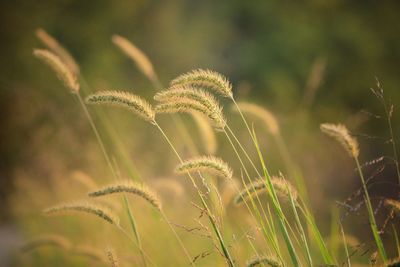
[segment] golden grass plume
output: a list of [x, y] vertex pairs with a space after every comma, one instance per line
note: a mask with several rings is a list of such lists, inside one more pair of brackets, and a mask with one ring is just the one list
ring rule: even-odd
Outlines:
[[86, 99], [86, 104], [110, 105], [120, 107], [127, 109], [131, 111], [143, 119], [152, 123], [154, 123], [155, 117], [155, 112], [150, 104], [139, 96], [132, 94], [128, 92], [120, 91], [114, 91], [102, 91], [89, 95]]
[[110, 247], [109, 246], [106, 250], [106, 254], [109, 262], [111, 265], [111, 267], [118, 267], [120, 266], [119, 263], [117, 256], [114, 249]]
[[206, 88], [216, 92], [226, 97], [231, 98], [233, 97], [232, 86], [228, 79], [221, 74], [217, 72], [209, 70], [198, 69], [186, 73], [179, 76], [170, 82], [171, 87], [180, 86], [192, 86], [198, 88]]
[[352, 157], [357, 158], [359, 154], [359, 146], [357, 140], [353, 137], [350, 134], [345, 126], [341, 124], [324, 123], [320, 125], [320, 127], [321, 131], [334, 138], [341, 143], [343, 147], [347, 150]]
[[[267, 130], [273, 135], [279, 135], [280, 131], [280, 128], [276, 118], [275, 117], [270, 111], [265, 108], [255, 104], [246, 102], [238, 102], [237, 104], [242, 112], [249, 115], [259, 119], [263, 122]], [[233, 105], [232, 108], [233, 111], [237, 111], [237, 109], [235, 105]]]
[[218, 145], [217, 142], [216, 136], [210, 123], [204, 115], [199, 113], [193, 112], [191, 113], [190, 113], [196, 124], [199, 131], [202, 142], [206, 152], [211, 155], [216, 153]]
[[[238, 193], [234, 199], [234, 203], [238, 205], [242, 204], [246, 200], [250, 198], [265, 192], [266, 194], [268, 191], [267, 182], [266, 184], [265, 178], [259, 178], [247, 186], [242, 190]], [[281, 177], [271, 177], [271, 181], [276, 193], [282, 200], [287, 201], [292, 197], [294, 202], [297, 202], [298, 195], [297, 191], [292, 184], [288, 181]]]
[[136, 183], [129, 180], [113, 183], [88, 193], [89, 197], [98, 197], [118, 193], [128, 193], [136, 195], [144, 199], [158, 210], [161, 210], [162, 207], [161, 202], [157, 195], [150, 188], [143, 184]]
[[43, 211], [45, 215], [62, 215], [72, 213], [82, 213], [91, 214], [97, 216], [106, 221], [112, 224], [119, 225], [119, 219], [117, 215], [109, 208], [102, 205], [93, 203], [86, 201], [74, 201], [76, 202], [64, 203], [48, 208]]
[[125, 38], [119, 35], [113, 35], [112, 38], [112, 42], [119, 48], [120, 48], [123, 53], [131, 59], [132, 59], [139, 69], [150, 81], [154, 81], [157, 80], [157, 77], [152, 64], [144, 52], [143, 52], [138, 48], [131, 42]]
[[65, 87], [73, 93], [78, 93], [80, 89], [80, 86], [74, 73], [68, 68], [66, 64], [62, 62], [60, 58], [56, 55], [48, 50], [44, 49], [34, 49], [33, 53], [35, 57], [39, 59], [49, 66], [55, 73], [60, 80], [64, 83]]
[[185, 161], [176, 167], [176, 173], [182, 173], [198, 171], [205, 171], [209, 173], [220, 177], [225, 178], [231, 179], [233, 174], [231, 169], [228, 164], [221, 159], [214, 156], [200, 156]]
[[246, 266], [248, 267], [263, 266], [278, 267], [282, 266], [276, 258], [276, 257], [271, 256], [267, 255], [257, 256], [257, 255], [247, 261]]
[[48, 234], [46, 235], [42, 235], [32, 239], [26, 242], [21, 246], [20, 250], [23, 252], [27, 252], [36, 249], [40, 247], [47, 246], [57, 247], [62, 249], [65, 250], [69, 250], [71, 247], [71, 242], [66, 238], [60, 235], [52, 234]]
[[36, 31], [36, 35], [39, 40], [50, 50], [60, 58], [74, 75], [78, 76], [80, 72], [80, 70], [79, 66], [76, 62], [75, 60], [68, 51], [68, 50], [63, 47], [54, 37], [47, 33], [44, 29], [40, 28], [39, 27]]
[[[226, 124], [226, 120], [223, 114], [222, 108], [214, 97], [214, 96], [203, 90], [194, 88], [189, 86], [185, 86], [183, 87], [177, 87], [162, 91], [158, 93], [154, 96], [154, 99], [160, 102], [167, 104], [173, 105], [177, 107], [181, 106], [184, 107], [184, 106], [188, 107], [187, 103], [188, 104], [192, 104], [192, 110], [194, 110], [204, 114], [212, 121], [214, 126], [219, 129], [223, 129]], [[189, 109], [183, 109], [186, 113]], [[162, 106], [163, 104], [159, 105]]]
[[71, 252], [76, 255], [82, 256], [86, 258], [88, 258], [92, 260], [97, 261], [104, 263], [107, 263], [107, 260], [105, 256], [102, 251], [95, 248], [91, 246], [87, 245], [80, 245], [75, 247], [74, 247]]

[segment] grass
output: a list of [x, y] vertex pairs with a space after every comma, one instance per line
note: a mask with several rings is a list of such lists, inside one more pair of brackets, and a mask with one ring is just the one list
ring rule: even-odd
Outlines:
[[[177, 76], [164, 91], [150, 59], [138, 48], [121, 36], [114, 36], [113, 41], [137, 66], [154, 87], [154, 98], [158, 103], [153, 105], [140, 96], [127, 91], [93, 91], [83, 99], [81, 87], [89, 89], [77, 64], [66, 50], [53, 38], [41, 29], [38, 36], [48, 49], [34, 50], [34, 55], [48, 65], [77, 99], [95, 137], [105, 162], [97, 163], [106, 166], [114, 182], [108, 186], [90, 189], [89, 196], [104, 203], [71, 202], [46, 209], [45, 213], [57, 214], [72, 211], [96, 215], [114, 225], [135, 247], [128, 250], [118, 242], [118, 235], [109, 239], [139, 266], [195, 265], [262, 266], [339, 266], [341, 262], [351, 267], [352, 257], [340, 215], [334, 216], [332, 221], [331, 242], [335, 242], [335, 248], [332, 252], [326, 244], [325, 236], [313, 211], [306, 182], [300, 168], [293, 159], [282, 135], [278, 121], [270, 111], [251, 103], [237, 102], [234, 96], [232, 85], [227, 78], [215, 71], [199, 69]], [[158, 160], [166, 160], [174, 163], [176, 172], [185, 175], [191, 188], [185, 188], [190, 198], [173, 204], [171, 198], [159, 200], [156, 188], [152, 188], [151, 178], [141, 176], [136, 165], [129, 158], [130, 152], [124, 145], [113, 124], [106, 114], [108, 109], [101, 107], [87, 108], [93, 104], [125, 109], [152, 127], [170, 151], [165, 153], [162, 146], [152, 152]], [[373, 251], [378, 251], [380, 258], [379, 263], [385, 266], [393, 257], [385, 247], [395, 247], [398, 255], [400, 250], [396, 229], [393, 225], [394, 243], [384, 244], [378, 224], [368, 184], [359, 160], [360, 150], [357, 139], [341, 124], [321, 124], [321, 130], [340, 142], [354, 160], [361, 182], [363, 199], [374, 243], [370, 245]], [[248, 116], [258, 117], [278, 147], [285, 169], [285, 175], [278, 173], [272, 175], [265, 154], [269, 152], [260, 144], [255, 128], [259, 125], [248, 123]], [[395, 166], [400, 181], [400, 176], [394, 130], [391, 119], [393, 109], [387, 107], [379, 82], [378, 89], [373, 91], [384, 105], [393, 151]], [[191, 134], [191, 128], [177, 113], [200, 114], [205, 120], [194, 117], [196, 122], [208, 138], [201, 138], [201, 142]], [[45, 234], [34, 246], [24, 245], [32, 250], [41, 250], [44, 244], [54, 249], [42, 254], [47, 256], [62, 246], [63, 237], [48, 239]], [[220, 103], [220, 98], [228, 99], [239, 115], [241, 128], [233, 128]], [[108, 248], [102, 257], [108, 266], [126, 266], [130, 260], [126, 257], [116, 257], [120, 252]], [[224, 203], [224, 189], [220, 180], [233, 184], [233, 197]], [[111, 198], [114, 193], [121, 194], [121, 210], [113, 210]], [[233, 154], [218, 155], [217, 142], [225, 142]], [[174, 127], [172, 131], [164, 123], [163, 113], [171, 114]], [[134, 194], [151, 205], [140, 207], [137, 200], [128, 199], [127, 194]], [[174, 213], [174, 205], [188, 205], [179, 216]], [[68, 261], [73, 253], [71, 248], [65, 249], [63, 260]], [[241, 212], [232, 211], [232, 204], [236, 200], [244, 205], [233, 207]], [[96, 236], [95, 227], [86, 231], [90, 237]], [[128, 173], [135, 182], [122, 178], [121, 173]], [[251, 143], [245, 142], [239, 131], [245, 132]], [[105, 136], [111, 140], [111, 146], [107, 147], [104, 140]], [[118, 213], [122, 223], [114, 219], [114, 213]], [[74, 226], [78, 229], [86, 222], [79, 222]], [[123, 169], [118, 168], [119, 163], [123, 163]], [[256, 231], [250, 235], [248, 228]], [[97, 232], [97, 236], [103, 236], [102, 232]], [[175, 214], [172, 220], [168, 214]], [[239, 164], [234, 164], [233, 156]], [[209, 147], [207, 141], [213, 142]]]

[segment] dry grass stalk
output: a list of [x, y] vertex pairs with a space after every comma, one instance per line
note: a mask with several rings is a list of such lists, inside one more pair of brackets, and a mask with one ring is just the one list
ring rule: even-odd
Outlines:
[[155, 117], [155, 112], [150, 104], [139, 96], [127, 92], [119, 91], [101, 91], [94, 94], [90, 95], [86, 98], [86, 104], [110, 105], [120, 107], [127, 109], [131, 111], [143, 119], [152, 123], [154, 123]]
[[214, 71], [208, 70], [197, 69], [181, 75], [170, 82], [171, 87], [180, 86], [191, 86], [197, 88], [206, 88], [214, 91], [226, 97], [231, 98], [233, 97], [232, 86], [226, 77]]
[[64, 250], [68, 250], [71, 248], [71, 244], [69, 240], [64, 237], [60, 235], [56, 235], [52, 234], [50, 235], [42, 235], [26, 242], [26, 243], [22, 245], [20, 249], [22, 252], [26, 252], [39, 248], [39, 247], [48, 246], [56, 247], [60, 248]]
[[41, 60], [51, 68], [55, 72], [57, 76], [72, 93], [78, 93], [80, 89], [80, 86], [74, 73], [68, 68], [66, 64], [62, 62], [60, 58], [56, 55], [48, 50], [42, 49], [34, 49], [33, 53], [35, 57]]
[[49, 34], [43, 29], [40, 28], [36, 30], [36, 35], [39, 40], [50, 50], [60, 58], [74, 75], [78, 76], [80, 72], [79, 66], [71, 55], [54, 37]]
[[233, 174], [231, 169], [226, 162], [219, 158], [212, 156], [201, 156], [187, 160], [180, 164], [176, 168], [176, 173], [182, 173], [200, 171], [205, 171], [220, 177], [231, 179]]
[[91, 197], [96, 197], [108, 195], [116, 193], [128, 193], [136, 195], [144, 199], [158, 210], [161, 210], [162, 205], [160, 200], [156, 194], [149, 188], [145, 185], [133, 182], [134, 181], [126, 180], [128, 181], [117, 182], [106, 186], [96, 190], [87, 194]]
[[113, 35], [112, 37], [112, 41], [116, 46], [120, 48], [123, 53], [131, 59], [132, 59], [139, 69], [149, 80], [153, 81], [157, 80], [157, 77], [154, 71], [153, 65], [144, 52], [143, 52], [132, 43], [130, 41], [123, 37], [118, 35]]
[[350, 134], [345, 126], [341, 124], [337, 124], [325, 123], [320, 125], [321, 131], [334, 138], [341, 143], [343, 147], [347, 150], [352, 157], [357, 158], [359, 154], [359, 146], [357, 140], [353, 137]]
[[51, 207], [42, 211], [47, 215], [60, 215], [72, 213], [83, 213], [95, 215], [112, 224], [119, 225], [119, 218], [115, 215], [111, 209], [102, 205], [92, 203], [85, 201], [75, 201], [77, 202], [65, 203]]
[[[246, 188], [239, 192], [234, 199], [234, 203], [238, 205], [243, 203], [243, 201], [249, 199], [247, 198], [253, 197], [262, 193], [268, 193], [268, 188], [266, 183], [265, 178], [258, 178], [257, 180], [246, 186]], [[290, 194], [296, 204], [298, 196], [297, 191], [290, 182], [280, 177], [271, 177], [271, 181], [277, 195], [279, 197], [284, 201], [288, 201], [290, 198]]]
[[[279, 135], [280, 131], [279, 125], [276, 118], [275, 117], [271, 112], [264, 108], [258, 105], [250, 103], [244, 102], [239, 102], [237, 103], [241, 111], [246, 114], [253, 116], [261, 120], [264, 124], [267, 130], [273, 135]], [[237, 110], [236, 106], [232, 106], [232, 111], [237, 111]]]

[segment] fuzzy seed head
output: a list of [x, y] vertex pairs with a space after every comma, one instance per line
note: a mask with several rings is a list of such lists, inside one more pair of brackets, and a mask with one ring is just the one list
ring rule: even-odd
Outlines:
[[[262, 193], [268, 193], [268, 187], [265, 178], [259, 178], [245, 187], [246, 188], [239, 192], [234, 199], [234, 203], [238, 205], [244, 203], [242, 202], [246, 200]], [[297, 191], [293, 186], [293, 185], [286, 180], [280, 177], [271, 177], [271, 181], [275, 191], [278, 197], [280, 197], [283, 201], [287, 201], [292, 197], [294, 202], [297, 202], [298, 195]]]
[[74, 75], [78, 76], [80, 71], [79, 66], [71, 55], [54, 37], [49, 34], [43, 29], [40, 28], [36, 30], [36, 35], [39, 40], [50, 50], [60, 58], [62, 62], [66, 63], [65, 64], [68, 68]]
[[50, 235], [42, 235], [26, 242], [26, 243], [21, 246], [21, 250], [22, 252], [26, 252], [39, 248], [39, 247], [48, 246], [56, 247], [60, 248], [64, 250], [68, 250], [71, 248], [71, 244], [69, 240], [64, 237], [60, 235], [48, 234]]
[[51, 68], [56, 74], [59, 79], [64, 83], [65, 87], [73, 93], [78, 93], [80, 89], [80, 86], [74, 73], [68, 68], [66, 64], [62, 62], [60, 58], [56, 55], [48, 50], [42, 49], [35, 49], [33, 53], [35, 57], [41, 60]]
[[213, 156], [202, 156], [191, 159], [187, 160], [180, 164], [176, 168], [176, 173], [182, 173], [198, 171], [205, 171], [217, 176], [224, 178], [231, 179], [233, 174], [231, 169], [228, 164], [221, 159]]
[[104, 255], [102, 251], [95, 248], [91, 246], [87, 245], [80, 245], [73, 248], [71, 252], [76, 255], [82, 256], [86, 258], [88, 258], [92, 260], [97, 261], [104, 263], [107, 263], [107, 260]]
[[202, 88], [211, 90], [216, 92], [220, 94], [225, 97], [232, 98], [233, 96], [232, 90], [232, 86], [227, 78], [217, 72], [209, 70], [197, 69], [181, 75], [170, 82], [171, 87], [180, 86], [191, 86], [197, 88]]
[[102, 205], [92, 203], [85, 201], [76, 201], [78, 202], [65, 203], [55, 206], [48, 208], [43, 211], [45, 215], [60, 215], [74, 213], [83, 213], [95, 215], [112, 224], [119, 225], [119, 218], [115, 215], [111, 209]]
[[[263, 122], [267, 130], [273, 135], [279, 135], [280, 131], [279, 125], [276, 118], [275, 117], [271, 112], [264, 108], [258, 105], [250, 103], [244, 102], [241, 102], [237, 103], [241, 111], [244, 113], [259, 119]], [[237, 106], [232, 106], [232, 110], [234, 111], [238, 111], [236, 107]]]
[[209, 118], [212, 123], [216, 131], [221, 131], [225, 128], [226, 124], [226, 119], [214, 113], [210, 113], [208, 109], [203, 105], [195, 101], [182, 99], [181, 100], [177, 100], [173, 102], [164, 103], [158, 104], [155, 108], [156, 113], [187, 113], [196, 112], [201, 113]]
[[117, 193], [128, 193], [136, 195], [144, 199], [154, 207], [160, 211], [162, 207], [161, 202], [157, 195], [150, 188], [143, 184], [136, 183], [127, 179], [126, 181], [119, 182], [111, 184], [96, 190], [88, 193], [89, 197], [98, 197], [112, 194]]
[[139, 69], [149, 80], [153, 81], [157, 79], [153, 66], [151, 62], [145, 54], [145, 53], [138, 48], [131, 42], [125, 38], [121, 36], [117, 35], [113, 35], [112, 38], [112, 42], [127, 56], [136, 64]]
[[138, 96], [127, 92], [119, 91], [100, 91], [100, 92], [90, 95], [86, 99], [86, 103], [89, 104], [108, 105], [120, 107], [127, 109], [134, 113], [143, 119], [152, 123], [154, 123], [155, 117], [155, 112], [152, 107], [149, 103]]
[[205, 150], [208, 154], [215, 154], [217, 150], [217, 140], [211, 124], [210, 123], [204, 115], [199, 113], [192, 112], [190, 113], [196, 124], [200, 134]]
[[109, 248], [106, 249], [106, 252], [108, 260], [111, 265], [111, 267], [118, 267], [120, 266], [119, 263], [117, 256], [114, 250], [115, 249], [113, 249], [109, 247]]
[[276, 258], [277, 257], [266, 255], [262, 256], [255, 256], [246, 263], [246, 266], [248, 267], [252, 267], [264, 265], [272, 267], [280, 267], [282, 266]]
[[392, 199], [385, 199], [385, 205], [393, 209], [398, 213], [400, 213], [400, 202], [396, 200]]
[[320, 127], [321, 131], [330, 136], [334, 138], [341, 143], [343, 147], [347, 150], [352, 157], [357, 158], [359, 155], [359, 146], [357, 140], [353, 137], [350, 134], [345, 126], [341, 124], [337, 124], [325, 123], [320, 125]]

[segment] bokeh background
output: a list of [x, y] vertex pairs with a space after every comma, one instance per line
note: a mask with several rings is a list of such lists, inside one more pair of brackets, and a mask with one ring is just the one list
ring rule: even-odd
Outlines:
[[[151, 85], [132, 63], [111, 42], [111, 34], [120, 34], [133, 42], [149, 56], [164, 86], [179, 74], [195, 68], [209, 68], [225, 74], [234, 85], [236, 99], [254, 102], [271, 110], [279, 120], [284, 138], [294, 161], [301, 167], [312, 197], [312, 204], [324, 233], [328, 233], [330, 228], [331, 208], [358, 189], [359, 183], [353, 164], [340, 146], [320, 134], [319, 124], [323, 122], [343, 122], [360, 140], [362, 161], [392, 155], [388, 132], [381, 103], [370, 91], [379, 78], [387, 97], [394, 103], [393, 118], [394, 132], [397, 139], [400, 123], [398, 106], [400, 102], [400, 24], [398, 19], [400, 4], [396, 1], [347, 1], [339, 0], [317, 1], [145, 1], [26, 1], [3, 1], [0, 5], [0, 112], [1, 116], [0, 137], [0, 233], [10, 241], [24, 238], [25, 233], [35, 232], [36, 213], [40, 213], [40, 198], [45, 197], [20, 186], [29, 183], [52, 190], [53, 179], [66, 179], [71, 171], [83, 170], [101, 181], [108, 173], [91, 131], [76, 101], [62, 86], [53, 74], [32, 56], [32, 49], [41, 46], [35, 35], [35, 29], [42, 27], [59, 40], [79, 62], [85, 82], [84, 91], [106, 89], [127, 89], [151, 100], [154, 93]], [[160, 177], [171, 174], [175, 161], [167, 147], [151, 127], [123, 112], [109, 111], [116, 122], [115, 128], [120, 134], [138, 173], [144, 177]], [[395, 197], [399, 188], [387, 183], [397, 180], [391, 161], [384, 160], [368, 168], [369, 173], [384, 165], [385, 169], [379, 174], [375, 186], [371, 188], [376, 196]], [[266, 132], [258, 129], [272, 173], [285, 172], [276, 147]], [[367, 228], [355, 214], [355, 223], [349, 226], [355, 235], [361, 235]], [[228, 160], [236, 161], [227, 144], [221, 142], [218, 153]], [[230, 107], [224, 102], [227, 115], [240, 133], [240, 126], [238, 115], [229, 113]], [[175, 131], [166, 117], [163, 123], [172, 136]], [[251, 145], [243, 130], [239, 138]], [[29, 209], [29, 204], [38, 200], [36, 208]], [[121, 162], [122, 173], [128, 174]]]

